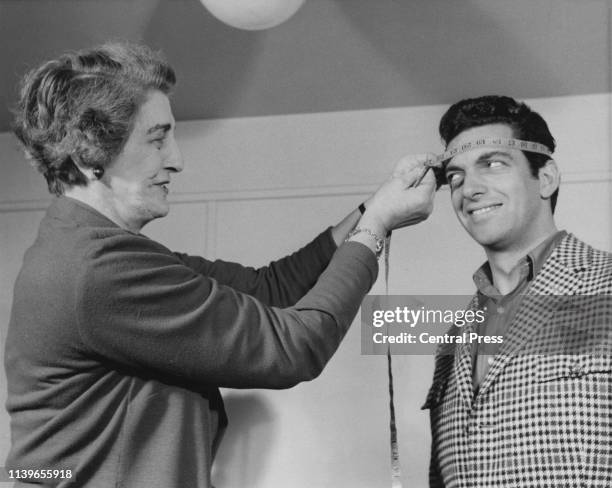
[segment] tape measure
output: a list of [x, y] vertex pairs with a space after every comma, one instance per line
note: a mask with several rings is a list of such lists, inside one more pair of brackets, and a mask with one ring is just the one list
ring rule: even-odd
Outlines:
[[427, 173], [430, 168], [442, 169], [444, 162], [459, 154], [467, 152], [474, 149], [486, 147], [499, 147], [509, 149], [515, 149], [552, 156], [552, 152], [548, 147], [540, 143], [511, 138], [487, 137], [489, 138], [480, 138], [474, 141], [470, 141], [448, 150], [426, 161], [422, 172], [415, 182], [412, 186], [418, 186]]
[[510, 139], [502, 137], [482, 137], [473, 141], [466, 142], [458, 146], [443, 152], [442, 154], [438, 154], [435, 159], [424, 163], [431, 167], [441, 167], [443, 162], [459, 154], [483, 147], [502, 147], [506, 149], [518, 149], [522, 151], [534, 152], [540, 154], [552, 155], [552, 151], [547, 147], [539, 142], [525, 141], [518, 139]]
[[486, 147], [500, 147], [510, 149], [515, 149], [547, 155], [552, 155], [552, 151], [546, 146], [540, 143], [511, 138], [485, 137], [464, 143], [456, 147], [452, 148], [437, 156], [433, 160], [426, 162], [426, 165], [432, 167], [442, 167], [442, 163], [458, 154], [464, 153], [477, 148]]
[[[389, 402], [390, 419], [389, 423], [390, 435], [391, 473], [392, 488], [402, 488], [401, 473], [401, 469], [399, 455], [398, 436], [395, 415], [393, 382], [392, 361], [390, 345], [388, 343], [387, 352], [388, 380]], [[389, 277], [389, 263], [391, 236], [391, 232], [389, 232], [384, 239], [384, 253], [385, 275], [385, 291], [387, 296], [389, 293], [388, 281]]]

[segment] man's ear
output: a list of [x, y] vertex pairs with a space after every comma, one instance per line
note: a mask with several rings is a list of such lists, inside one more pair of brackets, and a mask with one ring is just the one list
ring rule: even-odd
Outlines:
[[557, 164], [553, 159], [549, 159], [538, 171], [538, 175], [540, 187], [540, 196], [544, 199], [549, 199], [553, 193], [557, 190], [560, 184], [560, 173]]

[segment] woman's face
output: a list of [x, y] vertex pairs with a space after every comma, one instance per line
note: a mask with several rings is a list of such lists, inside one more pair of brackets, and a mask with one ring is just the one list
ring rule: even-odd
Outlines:
[[183, 160], [174, 136], [175, 122], [168, 97], [160, 91], [154, 90], [149, 95], [136, 114], [133, 130], [117, 158], [106, 168], [104, 179], [110, 190], [110, 204], [115, 215], [126, 229], [137, 232], [147, 223], [156, 218], [165, 216], [169, 211], [168, 196], [171, 174], [183, 170]]

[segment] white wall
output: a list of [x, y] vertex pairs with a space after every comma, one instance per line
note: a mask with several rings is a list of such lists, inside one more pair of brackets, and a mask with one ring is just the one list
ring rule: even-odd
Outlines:
[[[187, 122], [178, 123], [178, 137], [188, 166], [173, 182], [171, 215], [146, 227], [144, 232], [176, 249], [258, 266], [295, 249], [328, 225], [336, 222], [355, 206], [384, 179], [394, 163], [403, 153], [441, 150], [436, 131], [443, 105], [363, 111]], [[224, 391], [231, 423], [216, 464], [214, 474], [218, 488], [243, 487], [389, 487], [388, 411], [385, 357], [360, 355], [358, 320], [320, 378], [287, 391]], [[564, 174], [557, 212], [558, 224], [601, 249], [612, 250], [612, 167], [611, 162], [612, 94], [530, 100], [532, 106], [543, 114], [558, 142], [557, 160]], [[461, 229], [450, 208], [448, 191], [441, 189], [433, 216], [424, 224], [394, 233], [391, 257], [390, 293], [397, 294], [468, 294], [472, 292], [471, 274], [484, 258], [480, 250]], [[0, 136], [0, 286], [0, 339], [4, 338], [8, 321], [13, 283], [26, 247], [32, 241], [47, 200], [43, 179], [25, 164], [11, 136], [4, 134]], [[425, 487], [429, 442], [427, 414], [419, 410], [432, 374], [432, 357], [397, 356], [394, 361], [398, 425], [405, 486]], [[0, 465], [9, 447], [8, 418], [0, 412]], [[5, 377], [0, 370], [0, 403], [5, 401]], [[380, 278], [373, 292], [384, 292]]]

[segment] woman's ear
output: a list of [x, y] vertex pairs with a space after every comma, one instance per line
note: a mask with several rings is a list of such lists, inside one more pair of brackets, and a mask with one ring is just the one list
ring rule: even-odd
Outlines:
[[[83, 165], [81, 159], [72, 155], [70, 159], [76, 167], [84, 176], [88, 182], [99, 180], [104, 173], [104, 169], [98, 166], [94, 167]], [[97, 170], [101, 170], [101, 173]]]

